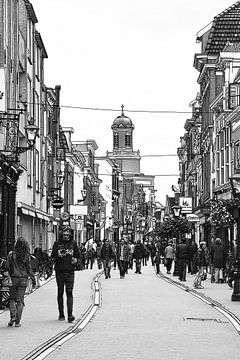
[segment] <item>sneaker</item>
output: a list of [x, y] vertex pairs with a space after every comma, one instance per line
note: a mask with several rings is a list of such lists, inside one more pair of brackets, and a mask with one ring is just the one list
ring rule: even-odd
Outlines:
[[21, 327], [21, 324], [18, 322], [16, 322], [15, 325], [15, 327]]
[[65, 320], [65, 316], [63, 315], [59, 315], [58, 320], [60, 321], [64, 321]]
[[74, 321], [75, 319], [76, 318], [72, 315], [68, 315], [68, 322], [70, 323]]
[[17, 319], [14, 318], [10, 319], [10, 320], [8, 324], [9, 327], [12, 327], [14, 324], [16, 320]]
[[203, 289], [205, 288], [201, 285], [197, 285], [199, 286], [194, 286], [195, 289]]

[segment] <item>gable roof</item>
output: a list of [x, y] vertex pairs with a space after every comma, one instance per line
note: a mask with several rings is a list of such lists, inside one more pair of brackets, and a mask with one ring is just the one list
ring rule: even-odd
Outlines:
[[234, 43], [240, 41], [240, 1], [237, 1], [236, 3], [215, 17], [209, 35], [206, 47], [206, 54], [219, 54], [224, 48], [228, 42]]

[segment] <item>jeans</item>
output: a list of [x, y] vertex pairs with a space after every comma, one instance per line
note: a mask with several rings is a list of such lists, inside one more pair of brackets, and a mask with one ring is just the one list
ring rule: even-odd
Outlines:
[[74, 272], [71, 272], [67, 273], [56, 273], [56, 279], [58, 291], [57, 297], [58, 305], [59, 315], [64, 316], [64, 306], [63, 301], [64, 287], [65, 287], [67, 298], [67, 308], [68, 316], [72, 315], [73, 307], [73, 296], [74, 276]]
[[120, 275], [120, 277], [124, 277], [126, 272], [127, 264], [127, 262], [122, 260], [120, 260], [119, 259], [118, 264]]
[[136, 273], [141, 273], [141, 265], [142, 259], [138, 259], [134, 260], [136, 261]]
[[159, 274], [160, 272], [160, 264], [156, 264], [156, 273]]
[[187, 260], [183, 259], [179, 259], [179, 264], [178, 262], [179, 268], [179, 277], [180, 281], [185, 281], [186, 279], [186, 274]]
[[9, 302], [10, 315], [11, 319], [16, 319], [16, 322], [19, 323], [21, 319], [24, 303], [24, 296], [26, 291], [27, 283], [27, 278], [24, 278], [12, 277], [12, 287], [11, 285], [9, 289], [10, 297], [10, 304]]
[[167, 272], [169, 273], [171, 270], [171, 268], [173, 260], [174, 259], [166, 258], [167, 262], [166, 264]]
[[110, 278], [111, 262], [110, 260], [105, 260], [107, 259], [103, 260], [103, 264], [104, 272], [106, 278]]

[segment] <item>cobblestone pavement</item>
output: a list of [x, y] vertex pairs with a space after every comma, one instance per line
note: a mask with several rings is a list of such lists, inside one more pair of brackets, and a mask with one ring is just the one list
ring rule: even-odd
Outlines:
[[[142, 275], [136, 274], [131, 269], [125, 279], [120, 279], [118, 270], [113, 270], [111, 279], [100, 278], [102, 286], [102, 306], [90, 324], [81, 332], [51, 354], [47, 359], [82, 359], [86, 360], [117, 359], [155, 360], [160, 359], [205, 359], [209, 360], [223, 358], [239, 359], [239, 353], [240, 349], [239, 336], [233, 327], [224, 316], [191, 295], [157, 277], [149, 261], [149, 266], [142, 268]], [[4, 343], [4, 354], [1, 350], [1, 359], [18, 360], [46, 340], [69, 327], [69, 323], [57, 321], [56, 292], [56, 285], [53, 279], [26, 298], [26, 305], [23, 315], [21, 328], [7, 328], [9, 316], [8, 310], [0, 315], [0, 324], [1, 344]], [[77, 271], [74, 295], [74, 312], [78, 319], [92, 302], [91, 282], [94, 276], [99, 271], [95, 265], [94, 270]], [[240, 303], [231, 301], [231, 291], [226, 284], [213, 284], [207, 279], [203, 284], [205, 288], [200, 291], [220, 302], [239, 316]], [[194, 277], [188, 274], [185, 284], [191, 287]], [[163, 265], [161, 269], [164, 275], [167, 274]], [[177, 280], [175, 276], [169, 275], [173, 280]], [[183, 320], [187, 318], [195, 318], [195, 320]]]

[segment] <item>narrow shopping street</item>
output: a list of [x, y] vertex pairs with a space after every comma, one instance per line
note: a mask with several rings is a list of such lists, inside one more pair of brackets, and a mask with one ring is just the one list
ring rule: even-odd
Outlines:
[[[214, 359], [221, 357], [230, 358], [234, 360], [239, 358], [238, 354], [240, 350], [239, 335], [227, 318], [217, 311], [192, 295], [158, 277], [149, 262], [147, 267], [142, 267], [142, 274], [137, 274], [131, 269], [124, 279], [120, 279], [118, 270], [112, 270], [110, 279], [100, 278], [101, 288], [101, 306], [94, 317], [84, 330], [78, 333], [63, 345], [56, 348], [48, 358], [53, 359], [84, 359], [88, 360], [105, 359], [147, 359], [156, 360], [160, 358], [165, 359]], [[0, 318], [1, 339], [4, 339], [5, 348], [3, 360], [15, 360], [22, 359], [42, 343], [68, 328], [72, 325], [57, 320], [56, 293], [55, 279], [53, 279], [26, 298], [26, 306], [23, 317], [21, 329], [7, 327], [8, 317], [8, 311], [1, 313]], [[76, 281], [74, 297], [74, 312], [78, 320], [92, 302], [92, 294], [91, 283], [93, 278], [99, 271], [95, 265], [93, 270], [87, 270], [76, 272]], [[231, 292], [226, 284], [213, 284], [207, 279], [204, 291], [209, 296], [220, 302], [224, 302], [231, 306], [230, 296]], [[188, 275], [186, 285], [191, 287], [193, 276]], [[232, 309], [240, 316], [240, 311], [233, 305]], [[165, 268], [162, 264], [162, 270], [165, 274]]]

